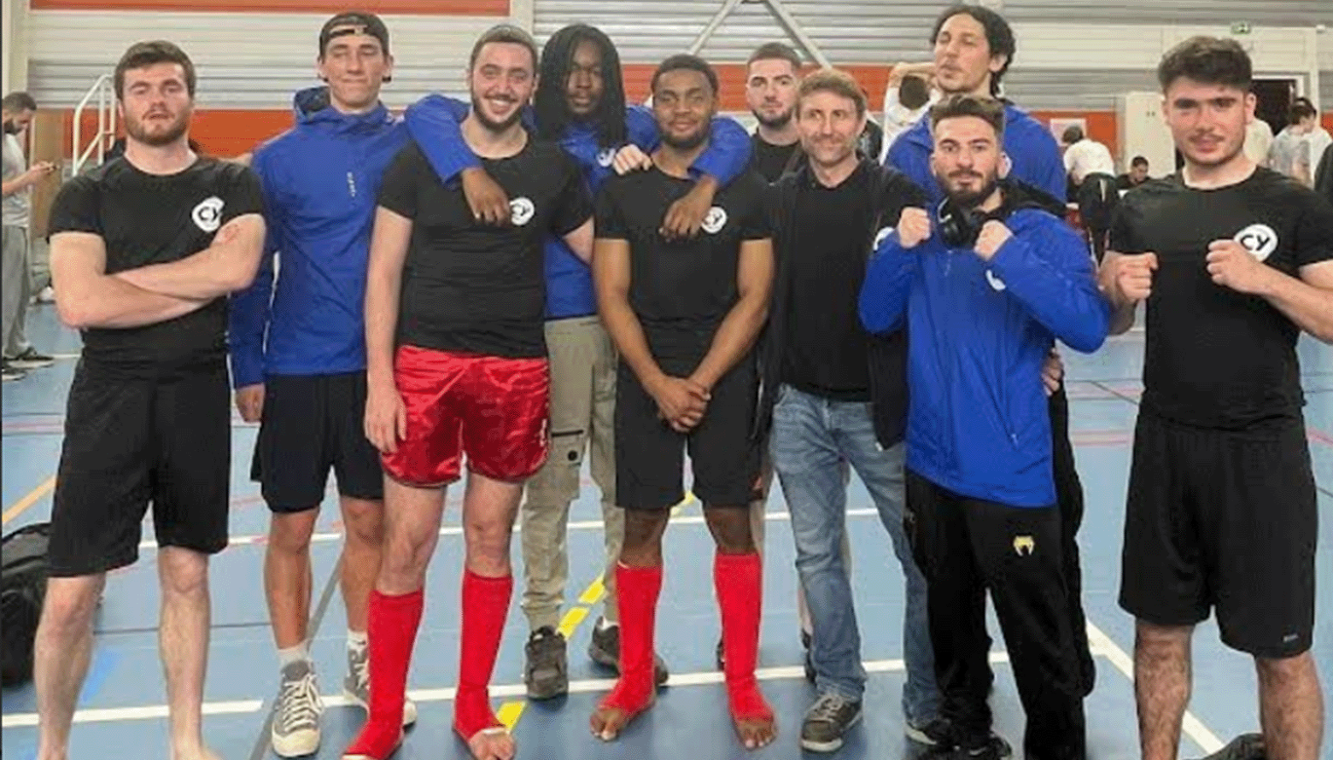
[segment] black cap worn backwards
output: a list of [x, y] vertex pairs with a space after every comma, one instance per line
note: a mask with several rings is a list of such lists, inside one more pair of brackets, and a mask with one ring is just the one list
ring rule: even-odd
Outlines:
[[377, 15], [367, 12], [354, 11], [341, 13], [331, 18], [323, 25], [319, 37], [319, 52], [322, 57], [328, 44], [333, 38], [347, 34], [363, 34], [374, 37], [380, 41], [384, 54], [389, 55], [389, 33], [385, 24]]

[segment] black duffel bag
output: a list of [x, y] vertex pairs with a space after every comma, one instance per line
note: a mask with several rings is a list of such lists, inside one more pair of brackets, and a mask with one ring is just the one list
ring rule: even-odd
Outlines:
[[0, 679], [6, 687], [27, 683], [32, 677], [34, 642], [45, 594], [50, 523], [43, 522], [29, 525], [14, 531], [0, 539]]

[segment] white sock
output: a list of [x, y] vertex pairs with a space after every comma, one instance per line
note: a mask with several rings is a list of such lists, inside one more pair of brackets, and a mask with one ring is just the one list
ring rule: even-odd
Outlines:
[[310, 658], [307, 644], [304, 642], [293, 647], [277, 649], [280, 662], [280, 666], [284, 668], [293, 663], [303, 661], [310, 661]]
[[349, 629], [347, 639], [347, 646], [349, 651], [363, 652], [367, 649], [368, 643], [368, 636], [366, 632], [361, 632], [353, 631]]
[[618, 627], [618, 622], [614, 621], [608, 621], [604, 615], [597, 620], [596, 628], [600, 633], [612, 628]]

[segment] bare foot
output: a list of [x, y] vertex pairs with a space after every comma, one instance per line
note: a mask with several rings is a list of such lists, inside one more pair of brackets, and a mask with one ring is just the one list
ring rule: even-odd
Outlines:
[[174, 760], [221, 760], [220, 756], [215, 753], [206, 747], [200, 747], [189, 751], [183, 750], [176, 750], [172, 754]]
[[734, 725], [743, 745], [748, 749], [759, 749], [769, 744], [775, 739], [777, 732], [776, 719], [771, 714], [766, 717], [759, 716], [741, 719], [733, 717]]
[[481, 730], [468, 739], [468, 748], [476, 760], [512, 760], [516, 752], [516, 745], [508, 730], [502, 727], [494, 727]]

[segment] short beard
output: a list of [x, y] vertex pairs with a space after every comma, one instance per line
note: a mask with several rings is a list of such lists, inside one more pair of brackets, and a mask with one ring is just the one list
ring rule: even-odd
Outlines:
[[673, 149], [681, 151], [687, 151], [695, 149], [704, 143], [709, 138], [711, 127], [706, 123], [703, 128], [691, 135], [681, 138], [676, 138], [664, 132], [661, 139], [664, 144]]
[[479, 99], [475, 97], [472, 100], [472, 111], [481, 125], [489, 131], [497, 134], [505, 132], [521, 119], [523, 111], [522, 107], [517, 108], [511, 116], [502, 121], [495, 121], [486, 114]]
[[781, 129], [789, 125], [794, 117], [794, 109], [789, 109], [788, 111], [773, 117], [765, 117], [754, 111], [754, 115], [759, 123], [765, 127], [771, 129]]
[[963, 208], [974, 208], [985, 202], [995, 191], [999, 185], [999, 177], [993, 174], [986, 178], [981, 188], [975, 192], [969, 191], [955, 191], [949, 186], [947, 177], [937, 176], [937, 182], [950, 200], [956, 205]]
[[138, 142], [153, 147], [162, 147], [178, 141], [185, 135], [189, 128], [190, 115], [186, 113], [181, 115], [165, 132], [150, 134], [143, 126], [142, 120], [126, 118], [125, 128], [128, 135]]

